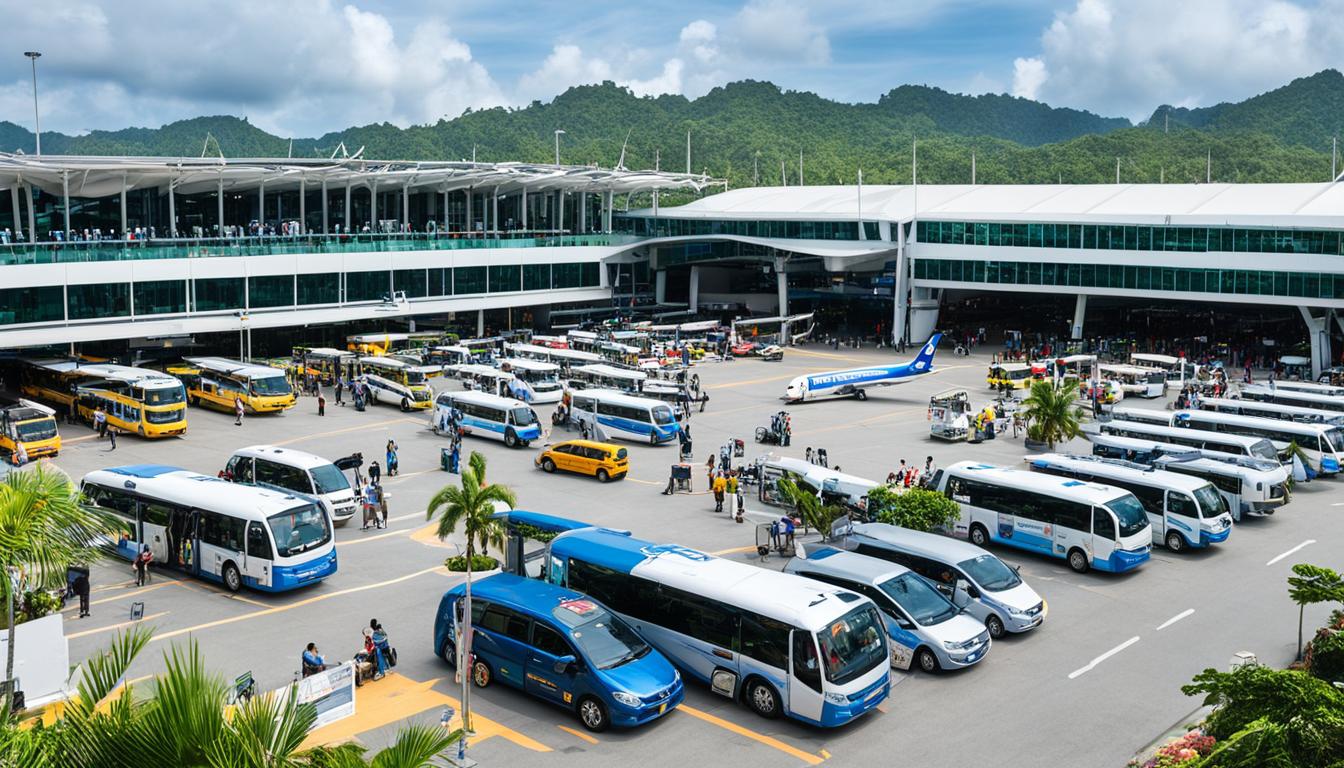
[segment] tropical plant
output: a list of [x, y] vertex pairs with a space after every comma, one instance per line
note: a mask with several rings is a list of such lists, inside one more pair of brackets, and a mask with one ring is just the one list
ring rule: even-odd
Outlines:
[[959, 505], [942, 493], [922, 488], [913, 487], [898, 493], [895, 489], [885, 485], [872, 488], [867, 495], [869, 516], [876, 521], [914, 530], [927, 532], [953, 526], [960, 515]]
[[1327, 602], [1335, 602], [1344, 603], [1344, 582], [1339, 574], [1332, 569], [1304, 563], [1293, 565], [1292, 570], [1295, 575], [1288, 578], [1289, 595], [1292, 600], [1299, 605], [1298, 648], [1297, 659], [1302, 659], [1304, 610], [1306, 605]]
[[1287, 459], [1292, 459], [1296, 458], [1308, 472], [1308, 478], [1314, 477], [1318, 473], [1318, 468], [1312, 465], [1310, 455], [1300, 447], [1296, 440], [1292, 440], [1288, 445], [1283, 455]]
[[[7, 609], [6, 623], [8, 635], [5, 680], [13, 679], [15, 636], [15, 590], [52, 588], [65, 585], [66, 570], [70, 565], [88, 563], [102, 552], [96, 545], [102, 536], [113, 534], [119, 528], [116, 519], [97, 509], [80, 504], [80, 495], [66, 474], [44, 461], [25, 471], [11, 471], [0, 485], [0, 582]], [[10, 694], [6, 693], [0, 707], [5, 713], [10, 710]]]
[[[470, 568], [472, 572], [496, 569], [499, 565], [498, 559], [483, 554], [474, 554], [471, 559]], [[467, 558], [464, 554], [446, 558], [445, 565], [449, 571], [459, 572], [468, 571]]]
[[1307, 645], [1304, 655], [1305, 668], [1313, 676], [1326, 681], [1344, 683], [1344, 631], [1331, 627], [1319, 629], [1316, 635]]
[[829, 538], [832, 522], [846, 514], [845, 508], [837, 504], [823, 504], [820, 498], [809, 490], [799, 487], [794, 479], [786, 475], [776, 481], [777, 487], [782, 497], [792, 503], [796, 513], [805, 526], [820, 532], [824, 538]]
[[1081, 409], [1077, 406], [1078, 386], [1077, 381], [1065, 381], [1061, 383], [1045, 380], [1033, 382], [1028, 396], [1022, 401], [1022, 413], [1027, 422], [1027, 437], [1035, 441], [1044, 442], [1052, 451], [1056, 444], [1072, 439], [1080, 434]]

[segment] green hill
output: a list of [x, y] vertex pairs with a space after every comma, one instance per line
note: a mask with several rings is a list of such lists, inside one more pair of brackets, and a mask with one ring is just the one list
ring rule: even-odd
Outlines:
[[[782, 168], [789, 184], [797, 184], [800, 151], [806, 183], [852, 183], [860, 167], [868, 183], [906, 183], [911, 179], [911, 144], [919, 139], [919, 181], [926, 183], [970, 182], [972, 154], [976, 159], [976, 180], [986, 183], [1113, 182], [1117, 156], [1123, 181], [1204, 181], [1210, 155], [1214, 181], [1321, 181], [1330, 177], [1329, 137], [1344, 117], [1344, 75], [1328, 70], [1240, 103], [1191, 110], [1171, 109], [1169, 131], [1153, 130], [1166, 124], [1166, 107], [1144, 125], [1004, 95], [965, 96], [923, 86], [900, 86], [873, 103], [847, 104], [757, 81], [729, 83], [693, 100], [680, 96], [639, 97], [612, 83], [571, 88], [548, 103], [535, 102], [523, 108], [470, 111], [454, 119], [403, 128], [385, 123], [354, 127], [312, 138], [273, 137], [239, 117], [217, 116], [180, 121], [156, 129], [132, 128], [73, 136], [44, 132], [42, 149], [49, 154], [196, 156], [222, 151], [227, 157], [329, 157], [340, 144], [371, 159], [465, 159], [549, 162], [553, 159], [553, 131], [563, 127], [562, 162], [614, 166], [626, 141], [625, 167], [685, 170], [687, 130], [692, 136], [691, 170], [729, 179], [733, 186], [780, 183]], [[33, 152], [33, 135], [22, 126], [0, 121], [0, 150]]]

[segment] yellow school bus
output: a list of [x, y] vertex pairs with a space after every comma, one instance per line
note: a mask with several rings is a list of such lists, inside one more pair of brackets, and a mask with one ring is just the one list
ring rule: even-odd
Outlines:
[[355, 361], [357, 356], [350, 352], [332, 348], [310, 347], [294, 347], [292, 351], [293, 365], [291, 369], [300, 375], [310, 374], [315, 370], [316, 376], [323, 385], [333, 385], [338, 377], [352, 375]]
[[187, 428], [185, 388], [180, 380], [163, 372], [112, 364], [92, 364], [76, 359], [23, 360], [22, 373], [22, 393], [74, 413], [83, 420], [93, 424], [95, 414], [100, 408], [106, 414], [108, 427], [150, 438], [183, 435]]
[[61, 443], [54, 410], [35, 402], [21, 399], [0, 398], [0, 452], [9, 457], [13, 456], [21, 445], [26, 456], [31, 460], [46, 456], [55, 456], [59, 454]]
[[1034, 380], [1033, 375], [1033, 367], [1026, 363], [999, 363], [990, 366], [987, 378], [987, 385], [994, 390], [1002, 389], [1006, 385], [1013, 389], [1028, 389]]
[[185, 359], [184, 364], [167, 368], [167, 372], [179, 377], [186, 386], [188, 401], [193, 405], [206, 405], [229, 411], [233, 410], [236, 398], [241, 398], [246, 409], [254, 413], [270, 413], [283, 411], [296, 405], [296, 397], [284, 370], [266, 365], [253, 364], [222, 358], [198, 357]]

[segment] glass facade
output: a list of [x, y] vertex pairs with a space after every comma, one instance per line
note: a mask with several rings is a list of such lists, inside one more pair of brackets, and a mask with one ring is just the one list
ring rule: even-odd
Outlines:
[[418, 298], [428, 296], [426, 269], [403, 269], [394, 271], [393, 275], [394, 287], [395, 291], [404, 291], [408, 298]]
[[1062, 264], [1026, 262], [949, 260], [919, 258], [914, 261], [915, 279], [998, 284], [1030, 285], [1088, 288], [1108, 288], [1142, 291], [1165, 291], [1333, 299], [1344, 299], [1344, 274], [1222, 269], [1198, 269], [1140, 265]]
[[99, 284], [69, 285], [67, 290], [68, 300], [68, 315], [71, 320], [104, 318], [129, 315], [130, 283], [104, 283]]
[[235, 309], [244, 308], [244, 279], [240, 277], [221, 278], [195, 279], [193, 289], [194, 303], [193, 312]]
[[349, 302], [382, 300], [388, 295], [390, 288], [389, 273], [386, 269], [376, 271], [345, 272], [345, 301]]
[[[294, 277], [290, 275], [276, 275], [274, 276], [265, 276], [249, 277], [248, 300], [250, 308], [261, 308], [285, 306], [290, 306], [294, 304]], [[139, 307], [137, 302], [137, 312]]]
[[0, 324], [10, 324], [63, 321], [64, 317], [63, 302], [63, 289], [59, 286], [44, 286], [0, 289]]
[[530, 264], [522, 266], [523, 282], [523, 290], [527, 291], [540, 290], [547, 290], [551, 288], [551, 264]]
[[919, 221], [916, 232], [918, 242], [936, 244], [1178, 252], [1230, 252], [1344, 255], [1344, 233], [1336, 230], [1258, 229], [1220, 227], [1133, 226], [1077, 224]]
[[337, 304], [340, 300], [340, 273], [301, 274], [297, 275], [297, 304], [304, 305]]
[[487, 268], [483, 266], [478, 267], [462, 267], [453, 269], [453, 291], [454, 295], [486, 293]]
[[161, 281], [145, 281], [135, 283], [133, 289], [135, 313], [139, 315], [182, 313], [186, 311], [186, 280], [163, 280]]
[[428, 270], [428, 276], [427, 295], [432, 296], [449, 296], [453, 294], [452, 268], [432, 268]]
[[521, 267], [517, 265], [492, 265], [489, 267], [488, 286], [489, 292], [493, 293], [508, 292], [515, 292], [521, 290]]
[[[643, 237], [672, 237], [730, 235], [746, 237], [829, 240], [859, 240], [858, 221], [717, 220], [711, 219], [684, 219], [637, 216], [613, 216], [613, 230], [618, 233]], [[866, 239], [878, 240], [879, 228], [877, 222], [864, 222]]]

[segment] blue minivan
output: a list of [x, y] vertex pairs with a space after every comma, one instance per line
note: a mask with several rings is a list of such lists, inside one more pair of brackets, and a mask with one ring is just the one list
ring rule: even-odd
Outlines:
[[[601, 604], [586, 595], [536, 580], [501, 572], [472, 584], [472, 622], [473, 628], [471, 677], [476, 687], [485, 687], [497, 680], [574, 711], [585, 728], [598, 733], [611, 725], [635, 726], [655, 719], [676, 707], [685, 696], [681, 676], [671, 663], [627, 624]], [[465, 587], [459, 584], [443, 595], [435, 621], [434, 649], [446, 662], [456, 664], [457, 623]]]

